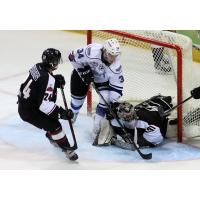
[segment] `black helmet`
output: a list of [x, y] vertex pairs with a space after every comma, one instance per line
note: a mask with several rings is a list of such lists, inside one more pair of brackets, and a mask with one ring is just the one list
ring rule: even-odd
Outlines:
[[42, 55], [42, 62], [51, 65], [52, 70], [53, 69], [57, 69], [57, 67], [61, 60], [61, 55], [60, 51], [53, 48], [49, 48], [45, 50]]

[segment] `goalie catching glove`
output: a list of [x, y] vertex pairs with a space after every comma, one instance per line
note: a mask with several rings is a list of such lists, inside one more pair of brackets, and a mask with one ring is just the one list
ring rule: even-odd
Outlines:
[[85, 84], [88, 85], [92, 82], [93, 82], [94, 78], [93, 79], [93, 74], [91, 70], [90, 66], [85, 66], [84, 68], [80, 68], [78, 69], [78, 73]]
[[191, 96], [195, 99], [200, 99], [200, 87], [196, 87], [198, 88], [194, 88], [191, 92]]

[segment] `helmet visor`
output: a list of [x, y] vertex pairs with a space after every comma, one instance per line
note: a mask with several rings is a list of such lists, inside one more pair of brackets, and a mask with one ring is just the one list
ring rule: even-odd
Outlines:
[[104, 53], [104, 58], [108, 63], [112, 64], [115, 60], [117, 56], [113, 55], [109, 53], [105, 50]]
[[63, 64], [63, 61], [62, 56], [58, 58], [54, 58], [51, 62], [52, 65], [55, 66], [60, 65], [58, 64]]

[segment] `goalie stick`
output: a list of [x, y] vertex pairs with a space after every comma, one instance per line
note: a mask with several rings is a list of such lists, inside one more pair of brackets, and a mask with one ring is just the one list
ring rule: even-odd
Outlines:
[[[115, 118], [122, 129], [125, 135], [128, 135], [127, 131], [125, 129], [120, 121], [117, 117], [116, 115], [113, 111], [110, 106], [105, 99], [98, 90], [93, 82], [91, 83], [93, 87], [97, 93], [102, 99], [106, 105], [111, 114], [114, 118], [114, 120]], [[152, 153], [145, 154], [144, 155], [133, 141], [128, 141], [132, 144], [139, 154], [143, 159], [147, 159], [148, 160], [152, 158]]]
[[170, 109], [163, 113], [163, 116], [165, 116], [169, 114], [170, 114], [171, 110], [172, 111], [183, 104], [188, 101], [193, 97], [191, 96], [187, 98], [180, 103]]
[[[78, 148], [77, 145], [76, 139], [73, 127], [71, 120], [72, 119], [68, 119], [68, 121], [71, 132], [73, 138], [74, 144], [73, 146], [69, 147], [69, 150], [76, 150]], [[61, 86], [61, 92], [65, 108], [66, 112], [68, 109], [67, 102], [65, 97], [64, 90]]]

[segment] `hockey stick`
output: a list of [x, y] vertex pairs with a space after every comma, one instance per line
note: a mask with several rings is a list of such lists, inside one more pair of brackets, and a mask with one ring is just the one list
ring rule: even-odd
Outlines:
[[[125, 134], [125, 135], [129, 135], [128, 134], [124, 127], [120, 121], [117, 117], [115, 113], [113, 111], [110, 106], [105, 99], [98, 90], [93, 82], [91, 83], [93, 87], [97, 93], [102, 99], [106, 105], [109, 111], [114, 118], [115, 119], [116, 119], [121, 128]], [[142, 158], [145, 159], [149, 160], [150, 159], [152, 158], [152, 153], [147, 154], [143, 154], [137, 146], [133, 141], [130, 141], [131, 145], [132, 143], [134, 147]]]
[[187, 98], [180, 103], [170, 109], [163, 113], [163, 116], [166, 116], [167, 115], [172, 111], [183, 104], [188, 101], [193, 97], [191, 96]]
[[133, 151], [135, 151], [135, 148], [132, 144], [124, 142], [120, 140], [117, 139], [113, 141], [112, 142], [111, 144], [122, 149]]
[[[71, 120], [72, 119], [68, 119], [68, 121], [72, 135], [74, 143], [75, 144], [71, 147], [70, 148], [70, 149], [75, 150], [78, 148], [77, 145], [76, 139], [73, 127]], [[61, 86], [61, 92], [64, 104], [66, 112], [68, 109], [67, 102], [65, 97], [64, 90]]]

